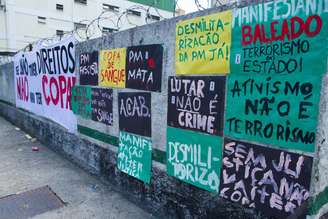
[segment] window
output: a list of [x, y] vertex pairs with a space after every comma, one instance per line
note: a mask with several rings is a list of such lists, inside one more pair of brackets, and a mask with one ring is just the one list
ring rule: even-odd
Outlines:
[[87, 4], [87, 0], [73, 0], [78, 3], [85, 4], [86, 5]]
[[107, 4], [103, 4], [103, 9], [107, 11], [119, 12], [119, 7], [117, 6]]
[[82, 23], [74, 23], [74, 28], [75, 30], [82, 29], [86, 29], [87, 25]]
[[118, 29], [104, 27], [103, 26], [102, 31], [103, 34], [116, 32], [117, 30]]
[[42, 24], [46, 24], [46, 17], [38, 16], [38, 23]]
[[56, 35], [60, 37], [62, 37], [64, 35], [64, 31], [62, 30], [56, 30]]
[[141, 12], [135, 10], [129, 9], [127, 10], [127, 14], [138, 16], [141, 16]]
[[147, 17], [147, 18], [158, 21], [160, 20], [160, 17], [155, 15], [148, 14]]
[[64, 7], [62, 4], [56, 4], [56, 9], [62, 11], [63, 11]]

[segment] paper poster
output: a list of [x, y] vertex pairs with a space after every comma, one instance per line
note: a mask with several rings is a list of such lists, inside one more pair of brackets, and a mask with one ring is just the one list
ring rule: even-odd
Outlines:
[[101, 50], [100, 53], [100, 69], [99, 82], [99, 86], [118, 88], [125, 88], [125, 84], [126, 72], [125, 68], [126, 62], [126, 48], [117, 48], [119, 49]]
[[119, 138], [119, 146], [117, 162], [118, 169], [136, 178], [141, 180], [146, 183], [150, 183], [151, 174], [152, 150], [152, 143], [150, 139], [140, 136], [125, 132], [120, 131]]
[[192, 131], [168, 127], [167, 130], [167, 170], [168, 174], [177, 178], [180, 180], [211, 192], [218, 192], [219, 190], [222, 149], [222, 138], [217, 136], [213, 136]]
[[205, 16], [197, 17], [192, 19], [181, 21], [176, 24], [176, 39], [175, 58], [176, 74], [226, 74], [230, 73], [230, 58], [231, 36], [232, 11], [225, 11]]
[[98, 86], [98, 51], [93, 51], [95, 52], [88, 53], [84, 53], [80, 54], [80, 65], [79, 69], [80, 81], [80, 85], [89, 85]]
[[119, 130], [127, 132], [132, 133], [143, 136], [151, 137], [151, 93], [141, 92], [122, 92], [118, 94], [119, 120]]
[[91, 102], [92, 98], [91, 93], [92, 88], [88, 86], [74, 86], [72, 92], [72, 109], [74, 113], [74, 114], [79, 115], [83, 118], [86, 119], [91, 119], [92, 111], [92, 107]]
[[313, 159], [308, 156], [270, 148], [243, 142], [225, 139], [220, 187], [220, 196], [231, 201], [262, 212], [266, 216], [277, 218], [286, 218], [291, 215], [294, 218], [305, 218], [304, 216], [307, 212], [306, 202], [310, 195], [310, 184]]
[[320, 97], [321, 83], [321, 78], [314, 75], [308, 75], [305, 77], [295, 77], [295, 75], [281, 75], [278, 77], [273, 77], [262, 75], [258, 75], [254, 77], [246, 75], [239, 75], [231, 74], [228, 79], [226, 111], [225, 118], [225, 135], [236, 138], [268, 144], [277, 147], [299, 150], [309, 152], [315, 152], [315, 145], [318, 109]]
[[112, 126], [113, 124], [113, 90], [109, 88], [92, 88], [91, 92], [92, 104], [91, 102], [92, 110], [92, 120], [98, 122], [108, 125]]
[[129, 47], [127, 48], [126, 67], [126, 88], [130, 88], [134, 89], [159, 92], [161, 91], [162, 72], [163, 52], [163, 48], [161, 44], [154, 44], [150, 45], [144, 45]]
[[168, 86], [168, 103], [167, 124], [172, 127], [192, 130], [206, 133], [214, 135], [218, 135], [222, 136], [223, 132], [223, 120], [225, 100], [225, 83], [226, 79], [225, 76], [180, 76], [178, 77], [169, 77]]
[[296, 77], [301, 74], [306, 77], [309, 75], [321, 75], [326, 72], [328, 36], [328, 17], [327, 2], [319, 0], [308, 1], [298, 0], [272, 1], [255, 5], [251, 5], [241, 8], [235, 8], [233, 11], [233, 28], [232, 37], [233, 41], [231, 51], [231, 71], [233, 74], [272, 75], [292, 74]]

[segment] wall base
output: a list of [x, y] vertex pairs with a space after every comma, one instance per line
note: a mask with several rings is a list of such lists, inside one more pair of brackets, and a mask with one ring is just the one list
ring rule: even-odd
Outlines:
[[152, 176], [151, 183], [148, 185], [138, 180], [123, 173], [116, 168], [116, 153], [109, 149], [104, 148], [87, 140], [81, 138], [74, 134], [68, 133], [65, 129], [53, 122], [17, 108], [7, 103], [0, 102], [0, 115], [34, 137], [54, 151], [59, 153], [79, 166], [91, 173], [99, 177], [104, 181], [113, 185], [125, 196], [139, 206], [159, 217], [172, 218], [244, 218], [265, 218], [259, 213], [254, 210], [248, 209], [242, 207], [220, 199], [217, 194], [213, 194], [203, 190], [198, 189], [194, 187], [167, 175], [165, 172], [155, 167], [152, 168]]

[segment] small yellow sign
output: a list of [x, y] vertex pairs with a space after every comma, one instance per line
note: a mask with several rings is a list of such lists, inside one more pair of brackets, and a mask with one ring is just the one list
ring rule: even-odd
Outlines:
[[111, 87], [118, 88], [125, 88], [125, 84], [126, 72], [125, 68], [126, 62], [126, 48], [117, 48], [119, 49], [101, 50], [100, 53], [100, 69], [99, 86]]
[[230, 59], [232, 16], [232, 10], [226, 11], [179, 22], [176, 24], [176, 47], [175, 52], [176, 74], [226, 74], [230, 73]]

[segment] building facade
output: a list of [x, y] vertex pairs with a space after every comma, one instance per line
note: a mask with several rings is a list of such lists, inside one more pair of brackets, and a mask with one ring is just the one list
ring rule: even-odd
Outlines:
[[81, 40], [99, 37], [103, 34], [105, 34], [157, 21], [174, 16], [175, 12], [175, 0], [69, 0], [0, 0], [0, 53], [3, 55], [9, 54], [25, 47], [31, 43], [39, 40], [63, 35], [74, 30], [77, 36]]

